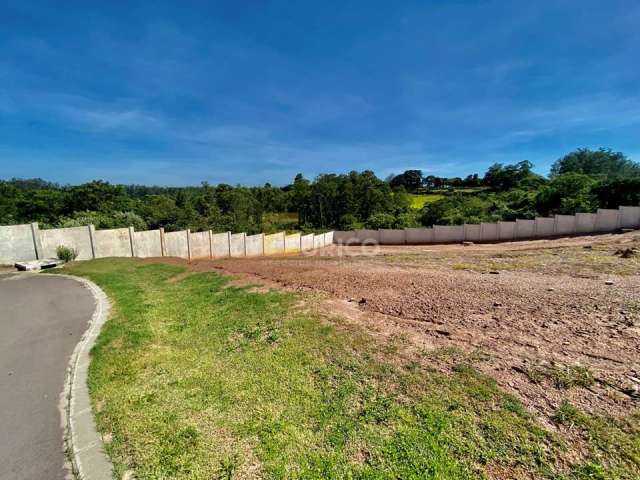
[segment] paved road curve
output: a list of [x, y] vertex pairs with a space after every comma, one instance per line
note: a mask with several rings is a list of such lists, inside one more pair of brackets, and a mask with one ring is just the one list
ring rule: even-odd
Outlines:
[[0, 274], [0, 480], [59, 480], [67, 478], [63, 445], [63, 433], [59, 406], [70, 356], [86, 328], [94, 310], [94, 301], [90, 292], [79, 283], [66, 278], [33, 274]]

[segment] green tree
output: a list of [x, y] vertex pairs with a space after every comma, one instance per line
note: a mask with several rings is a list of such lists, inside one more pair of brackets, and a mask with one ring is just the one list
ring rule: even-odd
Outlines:
[[572, 214], [576, 212], [589, 212], [595, 209], [597, 206], [596, 200], [591, 191], [596, 182], [592, 177], [578, 173], [569, 173], [555, 177], [549, 184], [545, 186], [537, 193], [535, 201], [536, 208], [539, 213], [543, 215], [556, 214]]
[[552, 165], [550, 174], [551, 178], [568, 173], [576, 173], [594, 176], [640, 176], [640, 164], [629, 160], [622, 152], [614, 152], [610, 149], [601, 148], [597, 151], [593, 151], [586, 148], [582, 148], [574, 151], [559, 159]]

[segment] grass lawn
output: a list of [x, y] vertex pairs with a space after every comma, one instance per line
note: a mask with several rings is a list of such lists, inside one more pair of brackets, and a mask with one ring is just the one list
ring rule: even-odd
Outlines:
[[445, 197], [441, 194], [410, 194], [411, 200], [411, 208], [416, 209], [420, 209], [426, 204], [433, 203]]
[[[103, 435], [118, 478], [131, 469], [137, 479], [287, 478], [420, 479], [539, 478], [572, 479], [625, 478], [623, 469], [610, 477], [600, 465], [586, 460], [572, 466], [560, 460], [566, 447], [525, 412], [518, 400], [500, 391], [493, 382], [464, 363], [447, 375], [403, 359], [401, 341], [381, 343], [355, 327], [323, 316], [301, 305], [299, 296], [277, 292], [258, 292], [230, 285], [225, 277], [215, 273], [188, 273], [181, 267], [123, 259], [104, 259], [75, 264], [62, 272], [85, 276], [100, 285], [113, 301], [113, 311], [93, 351], [88, 381], [99, 430]], [[587, 424], [585, 417], [567, 407], [562, 421]]]

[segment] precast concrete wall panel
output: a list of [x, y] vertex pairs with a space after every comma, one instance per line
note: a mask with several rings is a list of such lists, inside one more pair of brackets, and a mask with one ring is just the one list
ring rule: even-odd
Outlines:
[[598, 209], [597, 211], [596, 230], [600, 232], [613, 231], [619, 228], [619, 219], [620, 211], [612, 209]]
[[576, 233], [591, 233], [596, 231], [597, 214], [593, 213], [578, 213], [575, 215], [576, 219]]
[[555, 229], [555, 219], [546, 217], [536, 217], [535, 221], [536, 223], [536, 237], [550, 237], [554, 235]]
[[355, 231], [357, 243], [362, 244], [380, 244], [380, 235], [379, 231], [375, 230], [359, 230]]
[[437, 225], [433, 227], [434, 233], [434, 239], [436, 243], [446, 243], [459, 242], [463, 241], [464, 237], [464, 229], [463, 225], [451, 226], [439, 226]]
[[576, 233], [576, 217], [572, 215], [556, 215], [555, 218], [556, 221], [555, 232], [556, 235], [572, 235]]
[[[41, 230], [40, 235], [43, 251], [44, 258], [57, 258], [56, 248], [61, 245], [75, 249], [78, 254], [77, 260], [85, 260], [92, 259], [93, 257], [89, 227], [85, 226], [75, 227]], [[131, 256], [131, 249], [128, 237], [128, 229], [122, 229], [127, 231], [126, 238], [126, 252], [123, 256]], [[121, 256], [119, 255], [108, 255], [111, 256]]]
[[[0, 264], [12, 264], [18, 261], [25, 261], [36, 260], [37, 258], [32, 231], [30, 223], [25, 225], [20, 225], [0, 226]], [[88, 227], [84, 228], [88, 231]], [[55, 258], [55, 250], [53, 255]]]
[[303, 251], [313, 250], [314, 246], [314, 234], [306, 234], [308, 235], [303, 235], [301, 238], [301, 247]]
[[224, 232], [222, 233], [216, 233], [212, 235], [212, 242], [213, 256], [218, 258], [221, 257], [230, 257], [229, 235], [230, 236], [228, 232]]
[[165, 233], [164, 237], [165, 239], [165, 255], [175, 257], [188, 258], [188, 253], [187, 234], [186, 230], [182, 231], [172, 232]]
[[620, 228], [636, 228], [640, 227], [640, 207], [622, 206], [619, 207], [620, 213]]
[[295, 253], [301, 251], [301, 234], [293, 234], [285, 236], [285, 253]]
[[325, 247], [334, 243], [333, 239], [334, 235], [334, 231], [332, 231], [324, 233], [324, 241]]
[[161, 239], [160, 230], [151, 230], [147, 231], [134, 232], [134, 241], [136, 257], [145, 258], [162, 256]]
[[483, 242], [490, 242], [499, 240], [499, 228], [497, 223], [481, 223], [481, 233]]
[[246, 256], [264, 256], [264, 234], [255, 234], [257, 235], [246, 236], [245, 240]]
[[507, 222], [500, 221], [498, 224], [498, 233], [500, 241], [510, 241], [515, 239], [516, 226], [516, 222]]
[[319, 249], [324, 247], [324, 234], [314, 235], [314, 249]]
[[333, 235], [333, 239], [334, 243], [339, 244], [346, 245], [355, 244], [359, 243], [357, 235], [355, 231], [335, 231]]
[[432, 228], [405, 228], [405, 238], [407, 244], [420, 245], [429, 244], [434, 242], [434, 233]]
[[280, 232], [278, 233], [269, 235], [265, 235], [264, 240], [264, 255], [270, 255], [281, 254], [285, 253], [285, 232]]
[[516, 219], [516, 239], [523, 239], [534, 238], [535, 234], [535, 220], [528, 220]]
[[209, 231], [205, 231], [203, 232], [195, 232], [190, 234], [190, 240], [191, 258], [210, 258], [211, 253], [210, 244]]
[[245, 256], [245, 233], [238, 233], [230, 235], [230, 249], [231, 257], [241, 257]]
[[380, 243], [384, 245], [401, 245], [406, 243], [406, 234], [404, 229], [380, 229], [379, 232]]
[[482, 240], [481, 231], [481, 225], [477, 224], [464, 224], [464, 241], [478, 242]]

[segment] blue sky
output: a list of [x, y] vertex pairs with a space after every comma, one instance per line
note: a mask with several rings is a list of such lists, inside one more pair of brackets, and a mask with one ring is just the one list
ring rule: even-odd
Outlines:
[[553, 160], [578, 147], [610, 147], [640, 161], [640, 1], [538, 1], [346, 1], [298, 2], [285, 1], [175, 2], [31, 2], [4, 0], [0, 9], [0, 177], [39, 177], [63, 183], [76, 183], [99, 178], [113, 182], [176, 185], [201, 183], [287, 184], [298, 171], [311, 178], [319, 173], [371, 169], [381, 177], [415, 167], [429, 174], [451, 176], [483, 171], [494, 162], [532, 161], [539, 172], [546, 173]]

